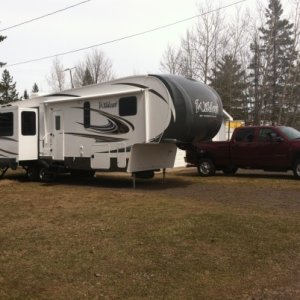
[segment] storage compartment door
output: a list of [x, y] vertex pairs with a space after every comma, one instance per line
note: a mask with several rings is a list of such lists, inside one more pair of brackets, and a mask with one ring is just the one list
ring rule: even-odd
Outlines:
[[104, 169], [106, 170], [110, 168], [110, 145], [108, 144], [94, 144], [92, 147], [91, 166], [92, 169]]
[[29, 109], [23, 108], [19, 110], [19, 161], [34, 160], [38, 159], [38, 109]]

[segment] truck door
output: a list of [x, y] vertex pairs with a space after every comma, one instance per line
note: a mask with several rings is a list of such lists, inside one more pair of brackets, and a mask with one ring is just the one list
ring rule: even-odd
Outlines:
[[53, 111], [53, 115], [52, 124], [53, 128], [52, 137], [52, 156], [54, 160], [63, 160], [64, 158], [64, 134], [63, 119], [63, 115], [62, 111]]
[[289, 151], [288, 150], [289, 145], [284, 140], [284, 138], [279, 135], [276, 131], [271, 128], [261, 128], [258, 135], [257, 152], [258, 160], [262, 161], [263, 167], [266, 167], [274, 168], [279, 167], [285, 167], [289, 166], [289, 162], [288, 155]]
[[238, 167], [249, 167], [254, 165], [255, 163], [255, 128], [239, 128], [236, 135], [234, 139], [231, 143], [231, 159], [233, 164]]

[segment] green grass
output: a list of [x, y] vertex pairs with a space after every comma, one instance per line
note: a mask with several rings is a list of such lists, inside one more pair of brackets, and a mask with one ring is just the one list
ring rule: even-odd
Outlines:
[[80, 182], [62, 178], [58, 183], [46, 184], [26, 182], [21, 175], [16, 177], [10, 176], [0, 182], [1, 197], [0, 202], [0, 299], [300, 299], [300, 189], [299, 182], [285, 178], [264, 177], [260, 178], [240, 176], [228, 178], [223, 176], [203, 179], [196, 177], [191, 169], [187, 174], [177, 173], [169, 175], [164, 186], [159, 178], [149, 181], [139, 181], [136, 190], [131, 189], [131, 182], [129, 177], [102, 175], [93, 180]]

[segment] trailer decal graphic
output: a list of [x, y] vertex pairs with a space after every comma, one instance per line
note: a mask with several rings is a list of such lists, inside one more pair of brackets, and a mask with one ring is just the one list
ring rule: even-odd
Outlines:
[[[173, 105], [173, 103], [169, 103], [161, 94], [154, 90], [149, 88], [149, 87], [139, 84], [129, 83], [123, 82], [125, 83], [117, 83], [114, 85], [127, 85], [141, 88], [145, 89], [149, 89], [149, 93], [150, 92], [154, 94], [160, 98], [166, 103], [168, 104], [172, 113], [174, 119], [174, 123], [176, 120], [176, 116], [175, 109]], [[173, 98], [172, 95], [171, 97]]]
[[118, 138], [110, 137], [106, 136], [102, 136], [90, 134], [79, 133], [73, 132], [66, 132], [63, 134], [68, 135], [72, 135], [87, 138], [91, 138], [95, 139], [95, 142], [119, 142], [127, 140], [128, 139]]
[[[91, 108], [90, 110], [99, 114], [107, 118], [107, 124], [103, 125], [93, 125], [91, 124], [88, 130], [89, 131], [96, 132], [104, 134], [125, 134], [129, 132], [130, 132], [130, 126], [133, 132], [134, 130], [134, 126], [132, 123], [125, 119], [108, 113], [101, 110]], [[84, 110], [83, 109], [82, 107], [81, 107], [74, 107], [72, 108]], [[84, 124], [80, 122], [75, 122], [80, 125], [84, 126]]]
[[12, 138], [6, 137], [0, 137], [0, 139], [5, 140], [18, 142], [18, 140]]
[[0, 149], [0, 151], [1, 151], [5, 153], [14, 155], [18, 155], [18, 153], [16, 153], [2, 149]]
[[127, 85], [137, 87], [144, 89], [149, 89], [149, 93], [150, 92], [154, 94], [160, 98], [166, 103], [168, 103], [168, 102], [161, 94], [154, 90], [149, 88], [149, 87], [139, 84], [127, 83], [118, 83], [115, 85]]

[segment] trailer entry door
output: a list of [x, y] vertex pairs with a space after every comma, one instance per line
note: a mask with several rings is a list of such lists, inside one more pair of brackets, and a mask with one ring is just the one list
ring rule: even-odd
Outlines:
[[19, 134], [19, 161], [34, 160], [38, 159], [38, 110], [36, 109], [20, 108], [18, 113], [19, 119], [19, 130], [18, 128]]
[[52, 142], [52, 154], [53, 160], [63, 160], [64, 158], [64, 137], [63, 120], [63, 116], [62, 111], [54, 111], [53, 114], [53, 118], [52, 122], [53, 127]]

